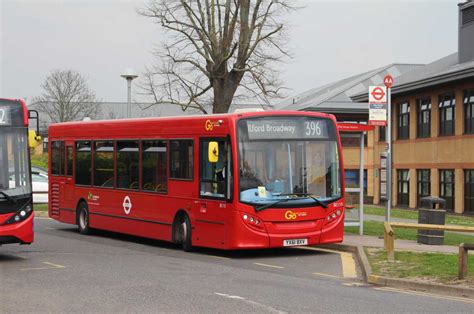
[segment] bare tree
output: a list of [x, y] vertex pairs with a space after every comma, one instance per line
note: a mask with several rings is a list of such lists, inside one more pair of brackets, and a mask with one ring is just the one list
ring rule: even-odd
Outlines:
[[167, 38], [156, 54], [163, 62], [149, 68], [141, 85], [145, 93], [153, 96], [156, 104], [170, 103], [181, 106], [182, 111], [193, 108], [206, 114], [210, 109], [214, 113], [226, 113], [235, 98], [256, 97], [261, 102], [268, 103], [270, 98], [279, 96], [283, 86], [277, 77], [275, 64], [289, 53], [284, 49], [283, 22], [283, 14], [289, 10], [288, 0], [153, 0], [138, 12], [139, 14], [151, 18], [167, 31]]
[[71, 70], [55, 70], [47, 77], [41, 87], [43, 91], [41, 96], [33, 98], [33, 104], [37, 110], [45, 114], [50, 118], [51, 122], [64, 122], [68, 121], [81, 120], [86, 117], [95, 118], [100, 112], [100, 104], [98, 103], [94, 92], [90, 90], [84, 77], [79, 72]]

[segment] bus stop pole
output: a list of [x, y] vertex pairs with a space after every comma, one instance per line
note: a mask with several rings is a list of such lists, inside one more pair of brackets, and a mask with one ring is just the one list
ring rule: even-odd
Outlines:
[[389, 86], [387, 89], [387, 108], [388, 114], [386, 131], [387, 149], [387, 193], [386, 216], [386, 222], [390, 222], [391, 218], [391, 211], [392, 189], [392, 148], [391, 133], [392, 135], [391, 126], [391, 89]]
[[359, 229], [359, 234], [363, 236], [363, 232], [364, 212], [363, 214], [364, 208], [364, 190], [363, 186], [364, 178], [364, 136], [365, 132], [361, 132], [360, 147], [360, 158], [359, 179], [359, 224], [360, 222]]

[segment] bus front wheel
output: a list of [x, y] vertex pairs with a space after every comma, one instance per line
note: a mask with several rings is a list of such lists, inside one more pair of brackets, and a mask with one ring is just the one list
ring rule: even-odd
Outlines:
[[81, 202], [78, 207], [78, 215], [77, 222], [78, 228], [80, 233], [85, 235], [90, 234], [91, 230], [89, 226], [89, 216], [88, 207], [86, 203], [85, 202]]

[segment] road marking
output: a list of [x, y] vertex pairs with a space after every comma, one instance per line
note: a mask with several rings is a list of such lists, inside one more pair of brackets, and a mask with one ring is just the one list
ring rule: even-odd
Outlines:
[[332, 253], [339, 254], [341, 259], [343, 276], [345, 278], [350, 278], [352, 279], [357, 278], [356, 264], [352, 253], [336, 251], [336, 250], [327, 249], [310, 247], [297, 247], [300, 249], [327, 252]]
[[229, 299], [238, 300], [248, 304], [262, 309], [269, 312], [274, 313], [288, 313], [266, 305], [259, 303], [255, 301], [249, 300], [243, 297], [235, 295], [232, 295], [216, 292], [213, 294]]
[[66, 268], [66, 266], [61, 265], [47, 262], [43, 262], [43, 264], [48, 265], [49, 265], [49, 267], [45, 267], [29, 268], [25, 268], [19, 270], [24, 271], [42, 270], [57, 269]]
[[17, 258], [23, 259], [27, 259], [27, 257], [22, 256], [14, 254], [9, 253], [5, 253], [5, 255], [7, 255]]
[[345, 282], [347, 283], [342, 283], [343, 286], [354, 287], [368, 287], [369, 285], [363, 283], [355, 282]]
[[255, 265], [266, 267], [273, 268], [282, 269], [285, 267], [273, 265], [260, 263], [252, 263]]
[[346, 278], [357, 278], [356, 265], [355, 261], [352, 254], [351, 253], [341, 252], [341, 260], [342, 264], [343, 276]]
[[229, 260], [231, 258], [219, 256], [213, 255], [208, 255], [209, 257], [221, 259]]
[[46, 264], [52, 266], [56, 268], [66, 268], [66, 266], [61, 265], [48, 262], [44, 262], [44, 264]]
[[429, 297], [439, 299], [455, 301], [463, 302], [467, 303], [474, 304], [474, 300], [466, 298], [450, 296], [446, 296], [433, 294], [425, 292], [406, 290], [388, 287], [381, 287], [379, 288], [374, 288], [375, 290], [405, 294], [412, 295]]
[[325, 277], [333, 278], [341, 280], [343, 280], [346, 278], [338, 276], [334, 275], [327, 274], [323, 273], [314, 272], [313, 275]]

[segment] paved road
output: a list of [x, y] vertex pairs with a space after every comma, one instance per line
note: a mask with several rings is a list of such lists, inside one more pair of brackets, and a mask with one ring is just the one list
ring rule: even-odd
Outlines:
[[185, 253], [170, 244], [138, 238], [102, 232], [92, 236], [83, 236], [77, 233], [75, 227], [58, 223], [52, 220], [36, 218], [36, 242], [31, 246], [5, 246], [0, 248], [0, 313], [32, 312], [191, 312], [379, 312], [383, 311], [406, 312], [474, 312], [474, 302], [419, 294], [409, 292], [378, 289], [361, 284], [358, 280], [344, 277], [350, 275], [342, 262], [346, 257], [334, 252], [303, 249], [274, 250], [255, 252], [223, 252], [211, 250], [199, 250], [194, 253]]

